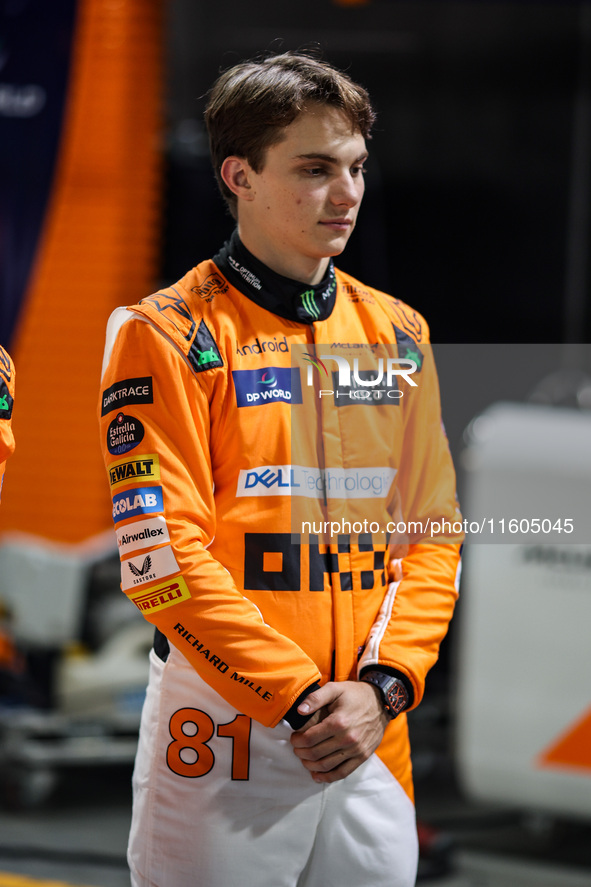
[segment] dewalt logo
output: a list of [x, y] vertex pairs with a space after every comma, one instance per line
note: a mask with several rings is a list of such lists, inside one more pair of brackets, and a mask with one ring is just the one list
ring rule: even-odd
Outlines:
[[147, 481], [160, 481], [160, 474], [159, 457], [155, 454], [149, 454], [130, 459], [124, 459], [110, 464], [108, 468], [111, 488], [116, 488], [127, 483], [133, 483], [138, 480]]

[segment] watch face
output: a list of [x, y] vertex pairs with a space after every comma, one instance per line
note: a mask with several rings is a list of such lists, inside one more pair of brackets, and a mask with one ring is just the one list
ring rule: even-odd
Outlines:
[[395, 679], [394, 683], [387, 690], [387, 694], [388, 703], [393, 712], [397, 714], [404, 709], [408, 701], [408, 695], [406, 690], [401, 681]]

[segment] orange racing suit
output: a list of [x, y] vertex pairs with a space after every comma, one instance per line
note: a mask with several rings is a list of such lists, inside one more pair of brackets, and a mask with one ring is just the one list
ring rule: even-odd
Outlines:
[[[453, 522], [458, 518], [453, 467], [441, 423], [438, 386], [424, 319], [403, 303], [362, 284], [331, 266], [323, 285], [278, 298], [273, 274], [248, 254], [248, 267], [241, 263], [235, 237], [214, 259], [200, 263], [175, 285], [113, 314], [108, 327], [100, 406], [101, 438], [113, 499], [113, 513], [122, 560], [122, 590], [158, 630], [156, 646], [165, 660], [172, 644], [211, 690], [242, 715], [272, 729], [285, 718], [296, 727], [295, 707], [309, 690], [328, 680], [352, 680], [371, 665], [402, 677], [414, 706], [421, 702], [426, 673], [434, 662], [456, 600], [460, 542], [406, 538], [407, 545], [396, 550], [385, 535], [365, 533], [325, 540], [312, 520], [306, 534], [294, 533], [292, 505], [316, 517], [339, 513], [348, 489], [359, 517], [369, 488], [382, 513]], [[331, 346], [366, 353], [383, 344], [415, 360], [420, 398], [403, 377], [396, 397], [387, 401], [384, 388], [372, 392], [372, 400], [339, 389], [340, 381], [325, 370]], [[405, 714], [389, 723], [377, 754], [412, 800], [412, 782]], [[199, 776], [202, 763], [172, 759], [168, 749], [168, 768], [186, 777]], [[298, 428], [306, 434], [313, 426], [310, 445], [291, 433], [296, 409], [306, 409]], [[306, 362], [294, 368], [294, 354], [299, 348]], [[322, 465], [313, 463], [321, 441]]]

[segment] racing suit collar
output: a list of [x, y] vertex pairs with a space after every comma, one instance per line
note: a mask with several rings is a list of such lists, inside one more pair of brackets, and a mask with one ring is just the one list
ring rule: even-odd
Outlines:
[[321, 282], [315, 285], [306, 284], [283, 276], [274, 271], [260, 261], [246, 249], [235, 230], [230, 239], [213, 258], [214, 263], [231, 284], [250, 299], [262, 307], [288, 320], [307, 324], [326, 319], [332, 312], [336, 299], [336, 280], [333, 260], [330, 259], [326, 276]]

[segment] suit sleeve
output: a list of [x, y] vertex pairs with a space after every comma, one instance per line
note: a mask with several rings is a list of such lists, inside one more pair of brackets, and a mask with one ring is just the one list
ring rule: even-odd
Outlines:
[[[192, 370], [176, 346], [150, 324], [133, 316], [119, 328], [102, 381], [101, 413], [110, 397], [121, 403], [121, 394], [140, 381], [153, 398], [111, 409], [101, 418], [101, 441], [114, 501], [114, 519], [122, 548], [122, 588], [136, 606], [178, 648], [205, 681], [237, 709], [267, 726], [274, 726], [286, 715], [302, 693], [321, 677], [316, 666], [297, 644], [265, 624], [259, 611], [236, 586], [228, 570], [207, 551], [216, 533], [216, 513], [210, 449], [209, 401], [212, 375], [206, 384]], [[146, 534], [155, 533], [153, 544], [145, 546]], [[130, 450], [117, 453], [119, 446]], [[133, 539], [139, 539], [135, 552]]]
[[431, 346], [422, 344], [424, 360], [417, 389], [405, 393], [407, 398], [403, 449], [399, 480], [400, 503], [407, 531], [401, 545], [393, 548], [390, 569], [392, 579], [359, 664], [359, 675], [368, 667], [381, 667], [401, 676], [412, 689], [412, 707], [417, 706], [423, 695], [426, 675], [437, 659], [440, 644], [446, 634], [458, 594], [461, 540], [461, 518], [455, 494], [455, 475], [447, 440], [442, 424], [438, 381]]

